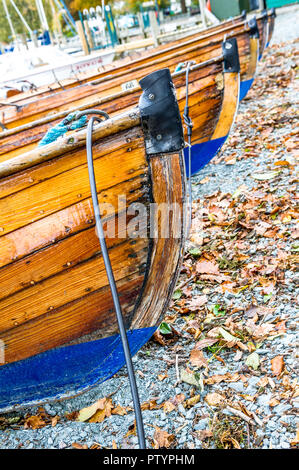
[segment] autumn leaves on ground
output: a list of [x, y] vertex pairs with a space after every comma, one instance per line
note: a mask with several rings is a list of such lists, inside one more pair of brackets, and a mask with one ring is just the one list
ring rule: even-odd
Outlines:
[[[141, 405], [148, 414], [161, 409], [167, 418], [164, 427], [145, 417], [148, 446], [155, 448], [239, 448], [280, 447], [281, 439], [286, 439], [285, 447], [296, 447], [299, 437], [294, 424], [287, 416], [293, 417], [299, 392], [295, 372], [296, 355], [295, 344], [295, 310], [296, 304], [294, 274], [299, 232], [295, 225], [296, 214], [296, 186], [295, 161], [298, 156], [298, 141], [295, 128], [296, 114], [293, 97], [295, 93], [296, 55], [294, 42], [269, 47], [260, 66], [256, 82], [240, 109], [232, 135], [220, 155], [216, 157], [211, 171], [217, 172], [217, 165], [224, 163], [232, 168], [239, 163], [251, 165], [254, 169], [249, 176], [239, 173], [240, 184], [233, 192], [204, 193], [210, 177], [199, 175], [194, 183], [204, 196], [194, 201], [192, 231], [181, 273], [168, 314], [146, 350], [160, 360], [160, 370], [151, 371], [151, 381], [162, 385], [166, 378], [173, 377], [167, 384], [168, 398], [162, 401], [148, 393], [149, 399]], [[117, 403], [111, 394], [80, 410], [60, 416], [50, 416], [42, 409], [26, 416], [0, 417], [0, 428], [5, 429], [36, 429], [77, 421], [84, 423], [105, 423], [108, 417], [115, 415], [126, 416], [130, 414], [132, 419], [125, 435], [112, 437], [111, 448], [131, 447], [130, 438], [136, 434], [132, 408]], [[94, 442], [91, 447], [81, 441], [71, 443], [74, 448], [105, 448], [101, 442]], [[141, 354], [136, 368], [140, 379], [144, 374]], [[182, 430], [187, 426], [189, 440], [184, 441]], [[181, 417], [181, 424], [172, 424], [177, 416]], [[183, 383], [185, 389], [177, 393]], [[205, 420], [206, 426], [197, 425]]]

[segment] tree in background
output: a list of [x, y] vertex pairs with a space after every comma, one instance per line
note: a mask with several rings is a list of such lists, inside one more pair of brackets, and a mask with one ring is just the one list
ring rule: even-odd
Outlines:
[[[78, 11], [81, 11], [86, 8], [88, 9], [91, 7], [96, 7], [97, 5], [102, 6], [102, 0], [65, 0], [65, 2], [69, 8], [74, 18], [78, 19]], [[137, 13], [140, 9], [141, 5], [147, 0], [123, 0], [124, 6], [122, 10], [114, 8], [114, 4], [117, 8], [121, 2], [116, 0], [105, 0], [105, 4], [110, 4], [113, 10], [125, 14], [129, 12], [132, 13]], [[157, 0], [158, 7], [162, 9], [170, 6], [170, 0]], [[179, 0], [184, 1], [186, 0]]]
[[[29, 26], [33, 31], [41, 31], [41, 26], [39, 18], [37, 11], [35, 0], [13, 0], [21, 12]], [[3, 5], [2, 0], [0, 0], [0, 41], [6, 43], [10, 42], [12, 39], [12, 34], [6, 17], [5, 12]], [[16, 34], [21, 34], [25, 33], [28, 37], [27, 31], [24, 26], [17, 13], [12, 5], [9, 0], [6, 0], [7, 5]], [[52, 19], [48, 2], [45, 2], [44, 6], [47, 18], [51, 26], [51, 19]]]

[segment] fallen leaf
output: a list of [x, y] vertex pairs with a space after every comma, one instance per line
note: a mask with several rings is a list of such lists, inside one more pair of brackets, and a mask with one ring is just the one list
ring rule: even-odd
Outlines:
[[154, 441], [154, 447], [155, 449], [166, 448], [170, 448], [171, 444], [174, 442], [175, 438], [176, 437], [172, 434], [167, 433], [166, 431], [162, 430], [157, 426], [155, 426]]
[[187, 383], [191, 385], [196, 385], [194, 386], [200, 387], [200, 380], [201, 379], [197, 378], [197, 374], [192, 373], [187, 371], [183, 369], [181, 369], [180, 373], [180, 377], [182, 381]]
[[73, 444], [72, 442], [72, 447], [76, 449], [88, 449], [88, 446], [85, 444], [83, 445], [79, 443], [75, 442]]
[[201, 295], [203, 296], [196, 296], [192, 298], [192, 300], [187, 302], [186, 307], [191, 311], [195, 311], [197, 310], [207, 303], [208, 299], [206, 295]]
[[269, 172], [260, 173], [256, 173], [251, 175], [254, 179], [262, 181], [267, 180], [273, 179], [274, 178], [280, 174], [280, 171], [267, 171]]
[[297, 427], [296, 435], [294, 439], [290, 442], [291, 446], [295, 446], [299, 444], [299, 427]]
[[245, 362], [248, 367], [252, 367], [255, 370], [257, 370], [259, 366], [260, 362], [259, 356], [256, 352], [252, 352], [247, 358]]
[[201, 350], [214, 344], [218, 341], [217, 339], [205, 338], [199, 341], [195, 344], [195, 349]]
[[199, 440], [204, 440], [210, 437], [213, 437], [213, 435], [212, 431], [208, 430], [201, 430], [196, 432]]
[[225, 402], [225, 397], [215, 392], [207, 394], [204, 400], [211, 406], [218, 406]]
[[220, 327], [219, 328], [219, 332], [224, 339], [229, 342], [234, 342], [238, 341], [238, 338], [237, 338], [226, 331], [224, 328]]
[[284, 363], [283, 356], [280, 355], [275, 357], [271, 360], [271, 368], [273, 372], [273, 375], [277, 376], [280, 375], [284, 367]]
[[190, 359], [190, 363], [194, 366], [199, 367], [197, 368], [203, 367], [207, 367], [208, 365], [207, 361], [202, 351], [197, 349], [193, 349], [191, 352]]
[[199, 402], [201, 398], [200, 395], [196, 395], [192, 397], [188, 399], [187, 399], [185, 403], [187, 407], [191, 407], [198, 403]]
[[34, 429], [38, 429], [43, 427], [46, 426], [46, 422], [39, 416], [37, 415], [33, 415], [31, 416], [30, 416], [25, 419], [24, 428], [27, 429], [29, 428]]
[[196, 272], [199, 274], [219, 274], [219, 269], [218, 264], [214, 261], [201, 260], [196, 263]]
[[116, 407], [112, 409], [112, 414], [117, 415], [123, 416], [127, 414], [127, 410], [123, 407], [119, 405], [116, 406]]
[[163, 409], [166, 414], [171, 412], [172, 411], [176, 408], [175, 404], [169, 400], [165, 402], [164, 401], [163, 408]]

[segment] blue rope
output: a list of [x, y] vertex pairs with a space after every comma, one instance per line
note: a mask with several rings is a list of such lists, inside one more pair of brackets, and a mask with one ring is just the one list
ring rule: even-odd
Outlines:
[[70, 114], [53, 128], [49, 129], [45, 135], [39, 143], [38, 146], [39, 147], [49, 144], [57, 140], [59, 137], [64, 135], [68, 131], [77, 129], [82, 127], [86, 124], [87, 118], [86, 114], [78, 118], [77, 116], [78, 112], [75, 112]]
[[186, 64], [183, 62], [179, 63], [176, 67], [175, 72], [179, 72], [180, 71], [184, 68], [185, 68]]

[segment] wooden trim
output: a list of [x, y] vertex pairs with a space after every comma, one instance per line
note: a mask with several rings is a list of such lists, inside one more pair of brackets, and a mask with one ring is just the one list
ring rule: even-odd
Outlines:
[[[40, 147], [32, 151], [16, 157], [7, 161], [0, 163], [0, 178], [6, 176], [10, 175], [43, 162], [48, 161], [62, 154], [62, 153], [76, 149], [85, 145], [86, 141], [86, 130], [84, 129], [63, 138], [53, 143], [43, 147]], [[100, 139], [137, 125], [140, 123], [140, 114], [138, 108], [134, 108], [134, 109], [105, 121], [94, 128], [94, 140]]]
[[259, 58], [259, 42], [258, 38], [251, 37], [250, 40], [250, 59], [248, 69], [246, 76], [246, 79], [251, 79], [255, 76], [257, 69]]
[[212, 139], [220, 138], [226, 136], [229, 132], [232, 126], [238, 109], [239, 99], [240, 77], [238, 73], [224, 73], [224, 97], [221, 111], [216, 128], [213, 134]]
[[[153, 179], [153, 200], [158, 204], [164, 203], [176, 205], [180, 216], [180, 223], [174, 224], [174, 230], [178, 230], [180, 226], [180, 231], [176, 233], [170, 228], [170, 236], [166, 238], [158, 237], [153, 239], [153, 246], [151, 254], [151, 260], [147, 263], [150, 267], [147, 275], [145, 284], [139, 300], [139, 304], [133, 314], [131, 329], [153, 326], [158, 324], [166, 310], [173, 292], [179, 272], [183, 255], [185, 243], [187, 226], [186, 221], [186, 190], [185, 171], [183, 159], [183, 154], [171, 156], [161, 155], [151, 158], [150, 163], [151, 171]], [[161, 219], [160, 215], [157, 211], [154, 215], [155, 230], [159, 233], [161, 229]]]

